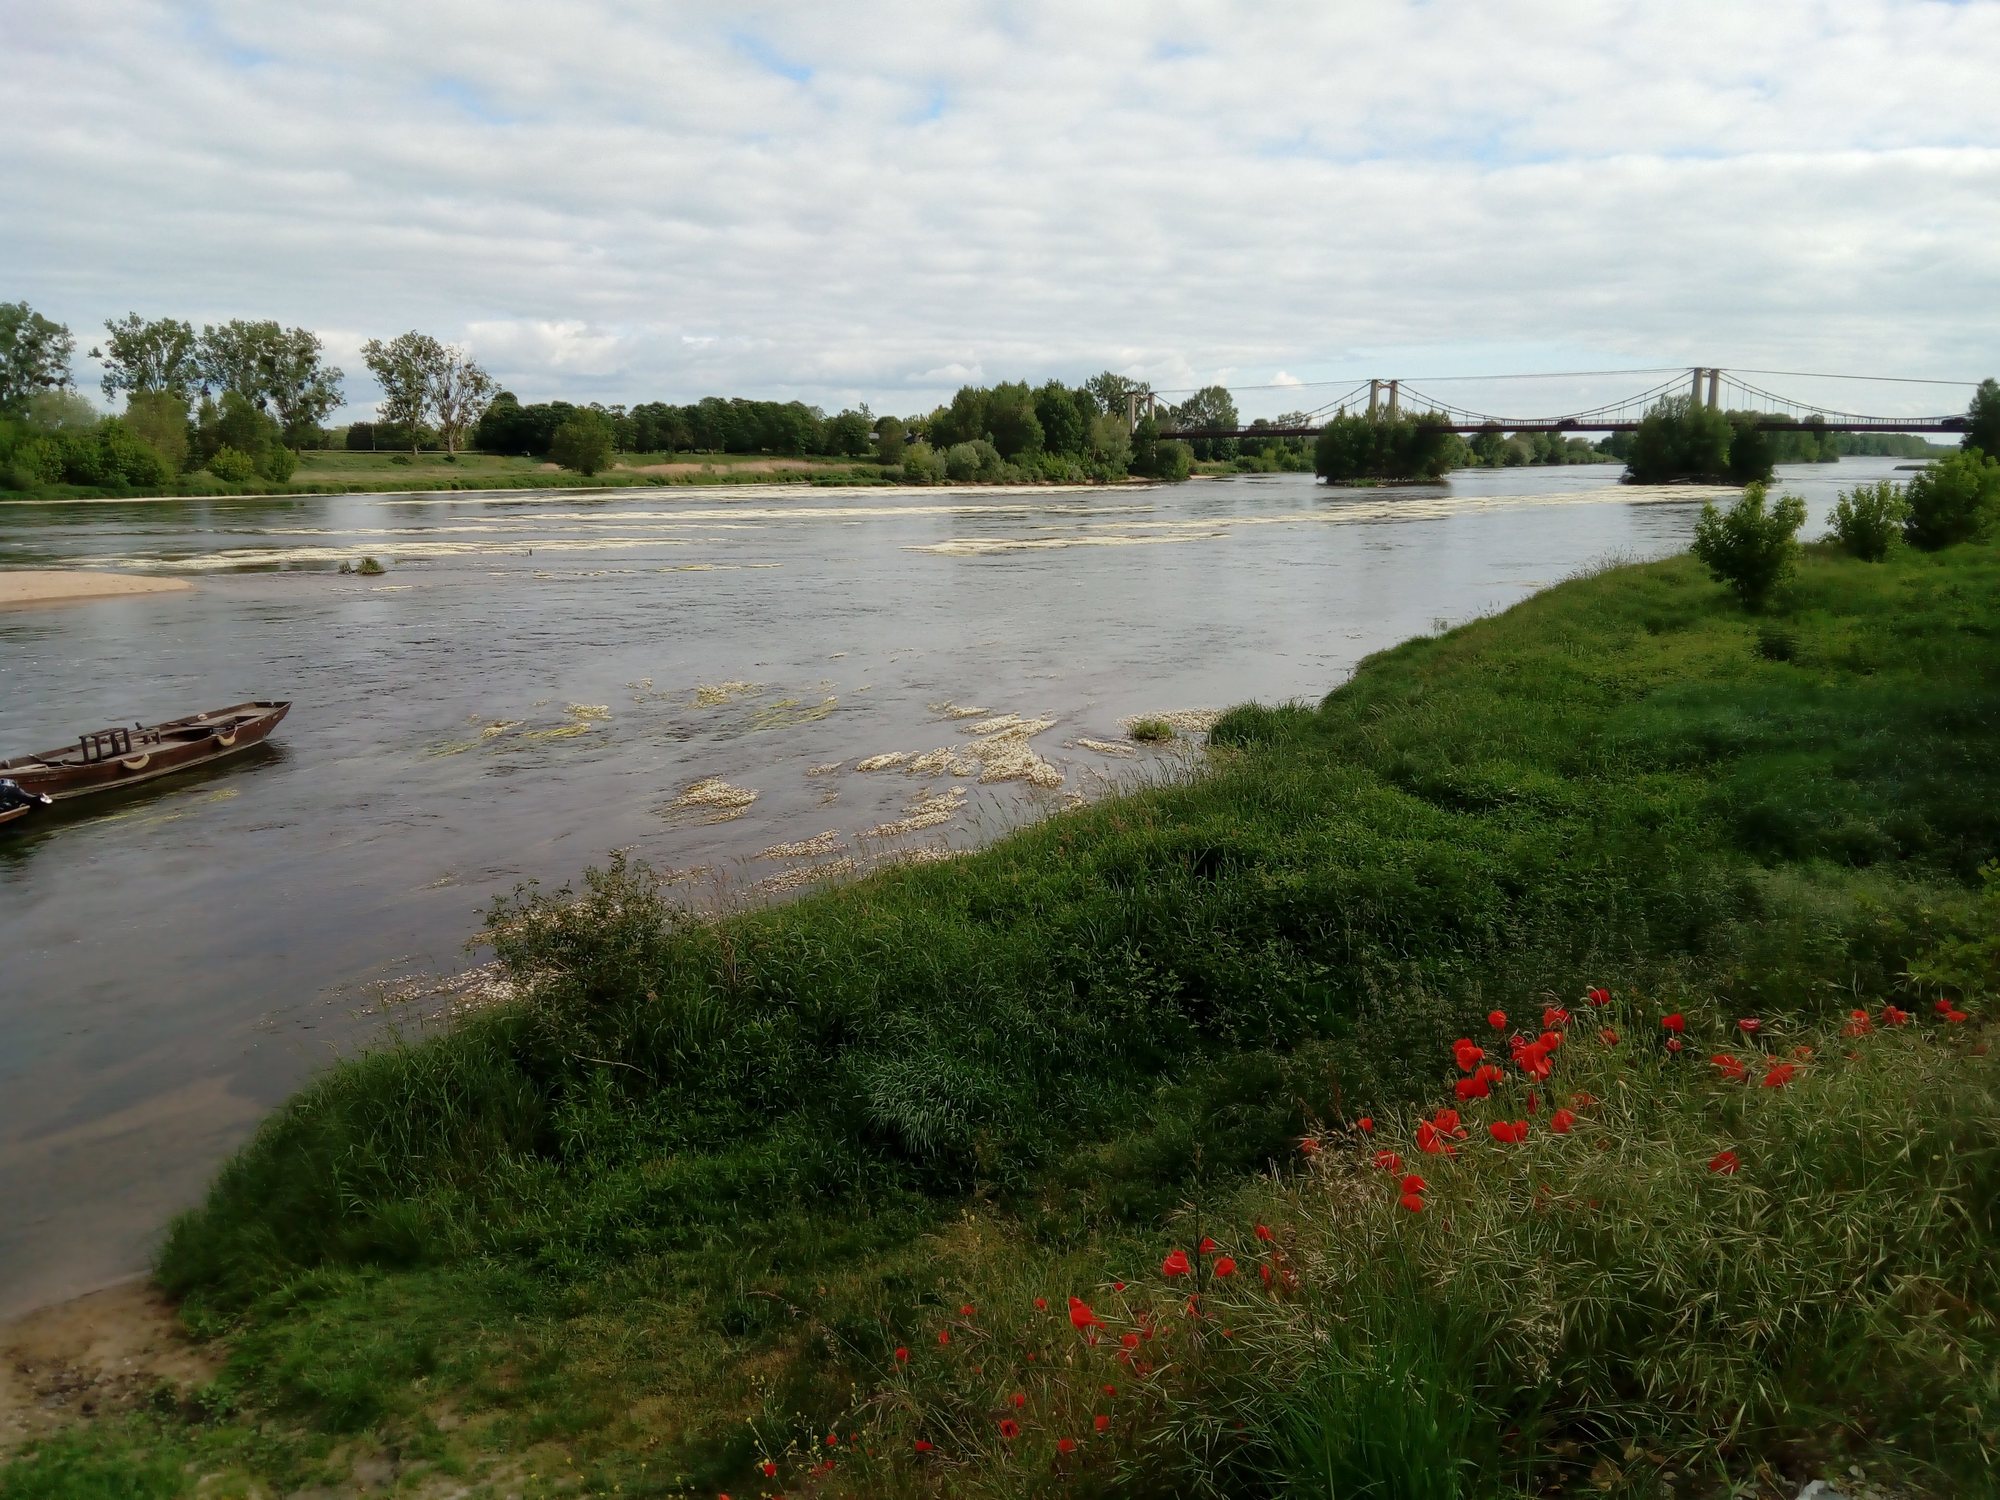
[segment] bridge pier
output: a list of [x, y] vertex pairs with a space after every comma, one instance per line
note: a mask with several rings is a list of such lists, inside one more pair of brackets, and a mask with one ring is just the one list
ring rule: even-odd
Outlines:
[[1719, 370], [1711, 366], [1707, 372], [1708, 381], [1707, 388], [1707, 407], [1712, 410], [1718, 407]]
[[1399, 408], [1399, 380], [1390, 380], [1388, 384], [1388, 402], [1387, 413], [1388, 419], [1392, 422], [1398, 420]]
[[1378, 414], [1381, 380], [1372, 378], [1369, 382], [1369, 398], [1367, 415], [1370, 420], [1374, 420]]

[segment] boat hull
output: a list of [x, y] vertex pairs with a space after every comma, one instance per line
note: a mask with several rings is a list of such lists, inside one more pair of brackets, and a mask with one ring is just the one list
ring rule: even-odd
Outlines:
[[289, 711], [289, 701], [258, 701], [129, 731], [106, 731], [84, 738], [92, 741], [115, 733], [117, 749], [93, 756], [81, 744], [0, 763], [0, 777], [10, 778], [26, 791], [40, 793], [60, 801], [135, 785], [238, 755], [264, 742]]

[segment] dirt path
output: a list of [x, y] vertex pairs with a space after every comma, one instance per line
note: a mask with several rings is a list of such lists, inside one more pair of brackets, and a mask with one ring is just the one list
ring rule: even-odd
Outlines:
[[0, 1452], [71, 1423], [143, 1404], [163, 1385], [184, 1390], [213, 1378], [218, 1364], [181, 1332], [171, 1304], [144, 1278], [132, 1278], [117, 1285], [42, 1309], [0, 1325]]

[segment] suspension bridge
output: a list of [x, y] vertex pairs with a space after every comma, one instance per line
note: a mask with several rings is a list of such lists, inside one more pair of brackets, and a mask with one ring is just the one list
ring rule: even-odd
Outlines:
[[[1407, 416], [1428, 427], [1459, 433], [1614, 433], [1635, 431], [1644, 415], [1663, 399], [1684, 395], [1697, 406], [1758, 413], [1753, 424], [1762, 430], [1863, 433], [1957, 434], [1968, 426], [1964, 410], [1930, 415], [1872, 415], [1837, 409], [1772, 391], [1745, 378], [1791, 375], [1811, 379], [1973, 388], [1977, 382], [1884, 377], [1833, 376], [1807, 372], [1732, 371], [1714, 367], [1675, 368], [1668, 377], [1631, 394], [1581, 410], [1552, 414], [1504, 414], [1475, 410], [1425, 392], [1404, 379], [1371, 378], [1357, 381], [1341, 394], [1283, 425], [1217, 426], [1184, 421], [1170, 402], [1162, 415], [1161, 392], [1146, 390], [1127, 395], [1127, 425], [1136, 424], [1142, 410], [1160, 422], [1162, 438], [1315, 437], [1331, 416], [1350, 412], [1388, 421]], [[1567, 372], [1561, 375], [1428, 377], [1428, 385], [1475, 381], [1486, 385], [1518, 380], [1666, 374], [1657, 370]]]

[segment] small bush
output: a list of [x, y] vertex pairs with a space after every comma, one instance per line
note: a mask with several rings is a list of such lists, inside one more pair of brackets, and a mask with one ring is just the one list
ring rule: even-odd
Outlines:
[[386, 571], [383, 565], [371, 555], [363, 557], [356, 566], [354, 571], [361, 576], [382, 576]]
[[1798, 551], [1796, 534], [1807, 516], [1803, 500], [1785, 495], [1767, 510], [1767, 487], [1758, 483], [1747, 486], [1742, 496], [1726, 512], [1707, 502], [1697, 523], [1692, 551], [1718, 582], [1728, 586], [1746, 608], [1758, 609], [1794, 566]]
[[1144, 743], [1162, 743], [1171, 741], [1176, 738], [1176, 732], [1171, 724], [1164, 719], [1155, 717], [1136, 719], [1129, 727], [1129, 733], [1132, 739]]
[[1901, 489], [1886, 479], [1871, 485], [1860, 485], [1852, 491], [1842, 491], [1832, 514], [1832, 536], [1840, 547], [1854, 557], [1871, 562], [1881, 562], [1901, 534], [1910, 513], [1910, 507]]
[[290, 480], [298, 465], [297, 455], [281, 444], [271, 444], [258, 458], [256, 467], [259, 474], [265, 479], [273, 483], [282, 484]]
[[573, 412], [556, 430], [550, 442], [549, 456], [563, 467], [587, 476], [594, 475], [609, 464], [614, 447], [614, 433], [609, 419], [599, 412], [585, 409]]
[[235, 447], [224, 445], [211, 457], [206, 466], [209, 472], [226, 482], [238, 483], [250, 480], [257, 472], [255, 463], [250, 455]]
[[906, 445], [903, 453], [902, 476], [905, 483], [928, 486], [943, 482], [946, 477], [945, 459], [927, 442], [917, 441]]
[[1977, 449], [1962, 449], [1914, 475], [1905, 493], [1909, 512], [1902, 529], [1906, 542], [1920, 549], [1933, 550], [1963, 542], [1980, 540], [1991, 534], [2000, 515], [2000, 464]]
[[946, 476], [955, 483], [965, 482], [978, 478], [981, 467], [981, 455], [973, 443], [960, 443], [951, 446], [944, 455], [944, 464]]

